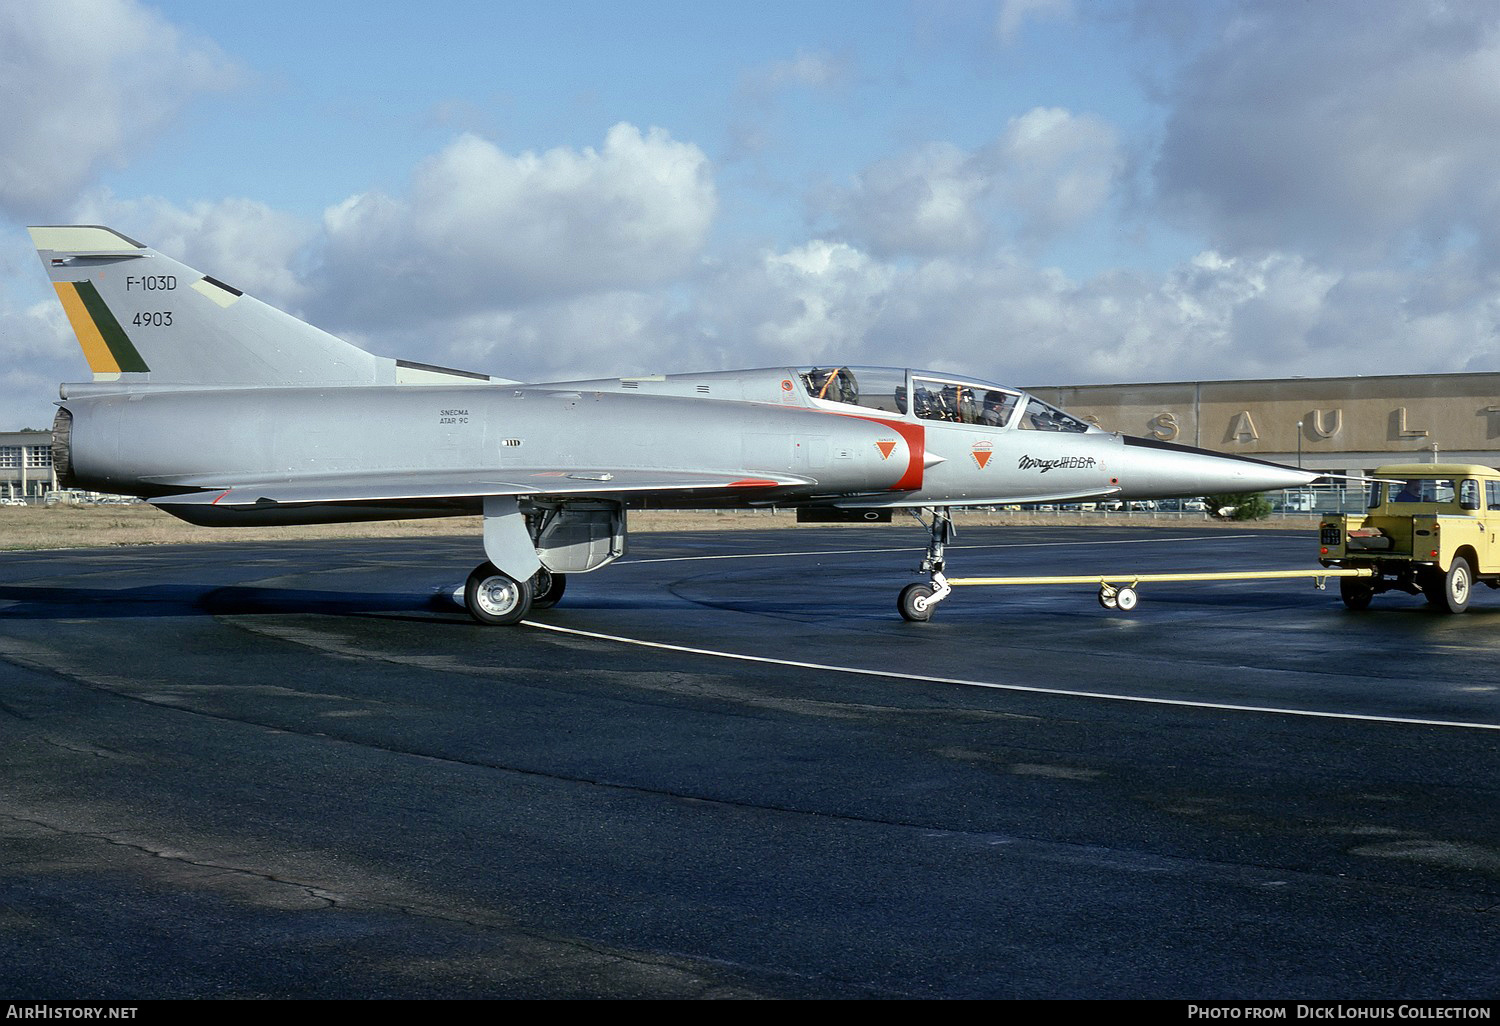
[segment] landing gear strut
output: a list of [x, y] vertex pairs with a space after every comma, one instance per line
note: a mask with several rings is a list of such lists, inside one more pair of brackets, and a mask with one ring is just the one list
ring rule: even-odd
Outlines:
[[[930, 539], [919, 572], [930, 576], [930, 583], [911, 584], [902, 590], [898, 598], [898, 609], [903, 618], [911, 622], [924, 622], [931, 618], [934, 607], [951, 593], [952, 589], [943, 574], [945, 559], [945, 548], [956, 535], [949, 508], [932, 507], [930, 511], [932, 519], [929, 525]], [[921, 520], [921, 513], [913, 510], [913, 515]]]

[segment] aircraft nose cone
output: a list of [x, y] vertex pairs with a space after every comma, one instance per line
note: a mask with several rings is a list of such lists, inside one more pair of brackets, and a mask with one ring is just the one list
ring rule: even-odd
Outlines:
[[1318, 474], [1257, 459], [1220, 453], [1153, 439], [1123, 436], [1124, 456], [1119, 475], [1122, 493], [1129, 496], [1152, 497], [1188, 496], [1225, 493], [1248, 493], [1303, 486], [1317, 479]]

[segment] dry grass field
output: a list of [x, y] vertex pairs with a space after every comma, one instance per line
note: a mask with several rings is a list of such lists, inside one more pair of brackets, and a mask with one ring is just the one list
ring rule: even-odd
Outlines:
[[[261, 528], [204, 528], [186, 524], [146, 504], [36, 507], [0, 507], [0, 550], [20, 550], [275, 540], [298, 540], [332, 538], [389, 538], [435, 536], [467, 536], [477, 538], [482, 531], [477, 517], [406, 520], [359, 524]], [[1074, 526], [1097, 525], [1254, 529], [1315, 530], [1316, 522], [1301, 518], [1277, 518], [1254, 524], [1217, 522], [1204, 517], [1153, 517], [1146, 515], [1039, 514], [971, 512], [957, 515], [958, 525]], [[797, 525], [792, 510], [773, 511], [678, 512], [660, 511], [630, 513], [631, 532], [789, 528], [826, 525]], [[891, 526], [902, 527], [917, 540], [916, 522], [899, 512], [892, 525], [844, 525], [854, 530], [874, 530]]]

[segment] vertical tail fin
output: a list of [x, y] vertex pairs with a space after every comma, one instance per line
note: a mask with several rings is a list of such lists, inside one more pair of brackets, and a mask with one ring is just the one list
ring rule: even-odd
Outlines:
[[346, 385], [394, 383], [396, 362], [375, 356], [110, 229], [98, 226], [41, 226], [28, 229], [97, 381], [215, 386]]

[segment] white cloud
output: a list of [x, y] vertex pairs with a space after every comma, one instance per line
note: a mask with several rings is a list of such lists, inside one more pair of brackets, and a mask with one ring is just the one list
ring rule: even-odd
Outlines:
[[792, 87], [819, 88], [840, 84], [846, 81], [850, 72], [849, 61], [824, 52], [801, 51], [794, 58], [776, 61], [750, 75], [749, 88], [760, 91], [776, 91]]
[[730, 140], [730, 160], [739, 160], [759, 154], [771, 147], [779, 106], [787, 93], [797, 90], [826, 92], [840, 90], [853, 80], [855, 67], [851, 58], [822, 51], [800, 51], [794, 56], [751, 69], [741, 75], [735, 95], [733, 116], [728, 129]]
[[934, 143], [869, 166], [849, 188], [828, 190], [813, 199], [819, 216], [832, 221], [835, 233], [884, 256], [903, 254], [923, 256], [973, 254], [998, 237], [1034, 250], [1084, 223], [1103, 208], [1125, 166], [1114, 128], [1101, 119], [1056, 108], [1036, 108], [1009, 121], [1004, 132], [988, 145], [970, 153], [947, 143]]
[[39, 3], [0, 3], [0, 119], [0, 208], [20, 218], [54, 218], [103, 167], [117, 166], [161, 130], [197, 93], [233, 86], [239, 73], [209, 41], [190, 39], [156, 13], [129, 0], [50, 0]]
[[6, 363], [13, 364], [35, 360], [57, 361], [77, 356], [77, 343], [60, 305], [53, 295], [45, 299], [13, 305], [9, 297], [0, 306], [0, 347]]
[[1002, 0], [996, 20], [996, 34], [1006, 46], [1014, 44], [1027, 21], [1047, 19], [1067, 20], [1073, 17], [1073, 5], [1071, 0]]
[[602, 149], [558, 149], [512, 156], [476, 136], [466, 134], [416, 168], [407, 198], [365, 192], [330, 209], [323, 218], [326, 243], [321, 280], [326, 303], [352, 313], [362, 325], [393, 316], [448, 315], [583, 294], [659, 284], [683, 273], [698, 254], [711, 225], [717, 201], [711, 166], [699, 147], [674, 141], [666, 131], [618, 124], [609, 131]]
[[1058, 108], [1036, 108], [1009, 122], [1006, 132], [993, 144], [985, 162], [995, 170], [996, 188], [1018, 225], [1018, 234], [1023, 240], [1045, 241], [1082, 223], [1103, 207], [1124, 167], [1116, 132], [1105, 120], [1089, 115], [1076, 115]]
[[[1206, 251], [1164, 273], [1113, 271], [1082, 279], [1034, 266], [1011, 251], [965, 257], [885, 258], [841, 240], [816, 239], [783, 250], [741, 254], [654, 284], [511, 302], [496, 293], [477, 293], [461, 304], [430, 303], [414, 282], [403, 295], [411, 308], [404, 318], [372, 318], [350, 339], [376, 352], [533, 380], [836, 361], [938, 367], [1021, 384], [1449, 370], [1492, 364], [1500, 354], [1500, 300], [1495, 289], [1454, 284], [1475, 281], [1474, 269], [1453, 264], [1417, 271], [1346, 271], [1281, 251], [1251, 257]], [[211, 210], [178, 214], [183, 223], [245, 220], [237, 230], [224, 223], [217, 233], [228, 239], [253, 237], [268, 213], [246, 204], [226, 204]], [[337, 292], [308, 296], [309, 306], [333, 310], [344, 302]]]
[[854, 248], [842, 243], [815, 240], [782, 253], [765, 253], [725, 266], [702, 286], [696, 311], [698, 323], [713, 340], [721, 367], [752, 366], [783, 363], [796, 364], [843, 359], [848, 352], [868, 352], [867, 341], [880, 318], [895, 275], [892, 269]]
[[851, 188], [831, 192], [818, 199], [837, 225], [836, 231], [881, 255], [958, 253], [975, 252], [990, 238], [992, 226], [982, 204], [995, 188], [980, 159], [947, 143], [933, 143], [903, 155], [878, 162], [865, 170]]
[[309, 288], [301, 273], [304, 253], [315, 241], [316, 227], [259, 202], [234, 197], [213, 203], [195, 202], [183, 209], [161, 198], [121, 199], [102, 189], [86, 195], [71, 211], [76, 222], [105, 224], [190, 266], [283, 309], [296, 310], [305, 302]]
[[1500, 185], [1493, 171], [1500, 159], [1500, 8], [1489, 2], [1416, 3], [1384, 0], [1359, 5], [1258, 3], [1237, 4], [1221, 25], [1215, 42], [1188, 64], [1169, 95], [1171, 110], [1155, 171], [1159, 195], [1181, 223], [1207, 231], [1216, 246], [1233, 251], [1296, 248], [1313, 256], [1366, 262], [1431, 254], [1474, 244], [1493, 257], [1500, 253]]
[[701, 284], [691, 312], [695, 332], [674, 334], [676, 356], [691, 351], [696, 336], [723, 367], [841, 361], [958, 370], [1018, 385], [1238, 377], [1439, 371], [1491, 365], [1500, 355], [1500, 300], [1479, 289], [1458, 300], [1414, 308], [1430, 281], [1421, 274], [1340, 272], [1285, 252], [1240, 259], [1208, 251], [1162, 274], [1114, 271], [1079, 281], [1004, 254], [981, 259], [881, 260], [844, 243], [818, 241], [725, 267]]
[[[89, 372], [75, 337], [32, 249], [18, 245], [14, 252], [19, 259], [11, 260], [8, 246], [0, 283], [0, 423], [4, 430], [16, 430], [23, 426], [43, 428], [50, 425], [59, 381], [88, 379]], [[21, 268], [21, 256], [28, 257], [31, 267]]]
[[[444, 326], [447, 339], [441, 355], [448, 365], [476, 369], [502, 376], [521, 375], [532, 380], [563, 380], [619, 374], [658, 373], [667, 369], [658, 361], [675, 348], [667, 301], [660, 295], [637, 292], [608, 292], [510, 310], [487, 311], [463, 316]], [[387, 340], [387, 346], [400, 346], [401, 340]]]

